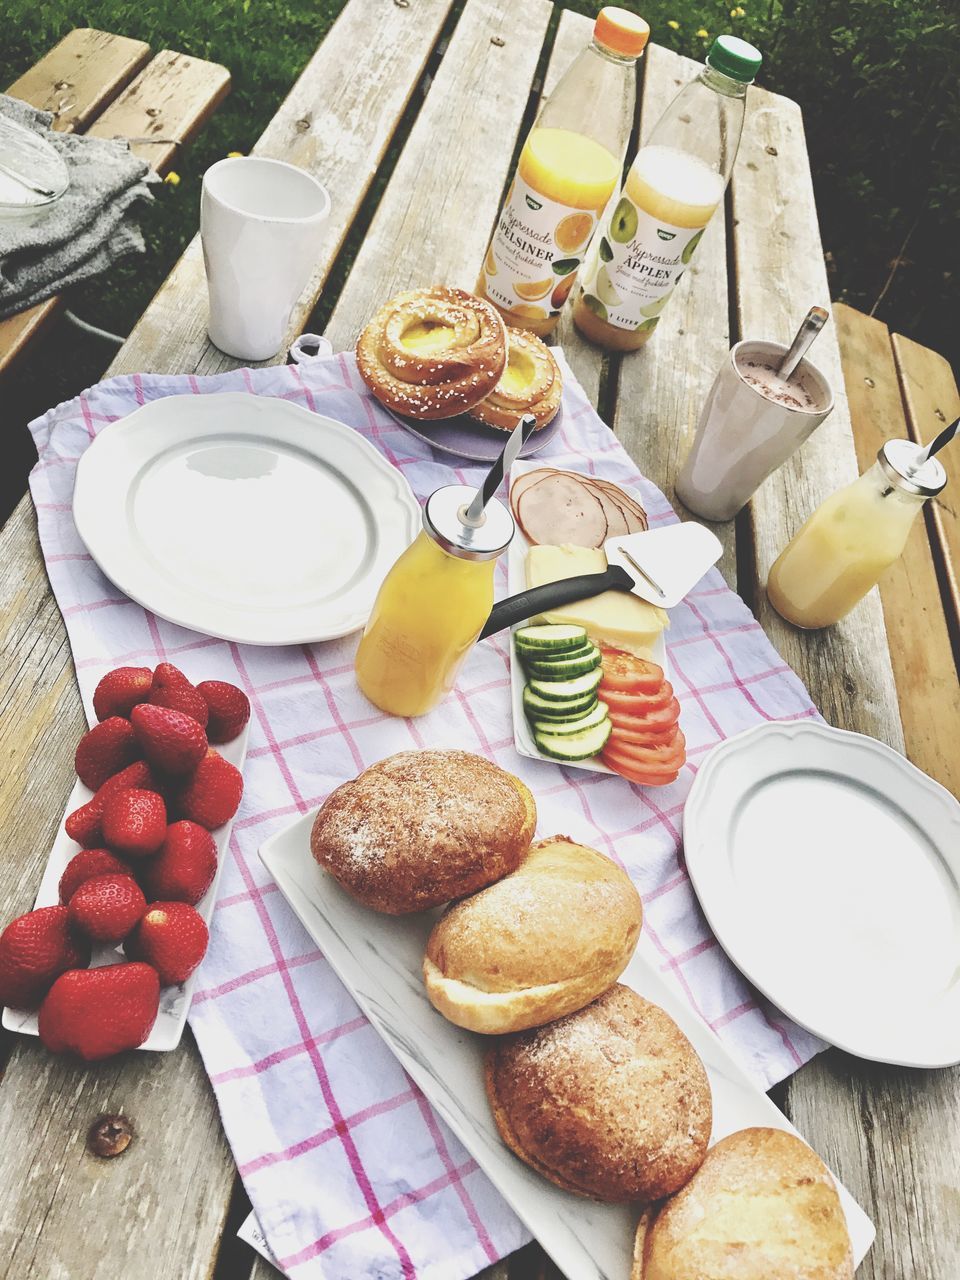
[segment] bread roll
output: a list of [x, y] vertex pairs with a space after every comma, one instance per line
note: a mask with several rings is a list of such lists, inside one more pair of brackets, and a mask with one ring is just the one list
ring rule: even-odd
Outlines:
[[704, 1160], [712, 1121], [710, 1088], [703, 1065], [683, 1033], [663, 1010], [619, 983], [587, 1007], [556, 1022], [497, 1042], [487, 1053], [485, 1086], [502, 1140], [527, 1164], [565, 1190], [606, 1202], [651, 1202], [680, 1188]]
[[694, 1178], [639, 1229], [632, 1280], [818, 1280], [851, 1280], [854, 1274], [852, 1249], [842, 1208], [832, 1176], [814, 1151], [793, 1134], [771, 1128], [750, 1128], [733, 1133], [712, 1147]]
[[478, 1033], [499, 1034], [532, 1028], [580, 1009], [611, 986], [630, 961], [639, 935], [643, 913], [640, 898], [626, 873], [608, 857], [559, 835], [533, 844], [516, 871], [491, 886], [451, 907], [430, 933], [422, 969], [428, 996], [434, 1007], [453, 1023]]
[[386, 914], [401, 914], [422, 910], [477, 891], [516, 869], [529, 846], [536, 824], [535, 801], [522, 782], [486, 759], [458, 750], [404, 751], [380, 761], [334, 791], [319, 810], [310, 835], [312, 855], [358, 902]]

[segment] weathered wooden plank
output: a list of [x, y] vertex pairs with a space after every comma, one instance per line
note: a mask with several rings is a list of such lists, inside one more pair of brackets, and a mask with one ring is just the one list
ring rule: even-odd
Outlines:
[[[892, 346], [901, 384], [911, 438], [925, 444], [960, 414], [960, 393], [949, 362], [942, 356], [900, 335], [893, 335]], [[933, 540], [941, 559], [949, 594], [944, 602], [952, 617], [955, 638], [960, 636], [960, 446], [954, 444], [939, 455], [948, 475], [948, 485], [939, 498], [928, 504], [929, 518]]]
[[[754, 87], [749, 93], [743, 141], [732, 185], [737, 302], [741, 334], [788, 342], [809, 305], [830, 303], [800, 109], [794, 102]], [[875, 590], [839, 625], [816, 632], [799, 632], [778, 617], [761, 589], [754, 604], [757, 615], [779, 651], [803, 679], [828, 722], [864, 732], [902, 749], [902, 735], [879, 594]], [[831, 383], [836, 398], [833, 414], [800, 451], [763, 485], [750, 505], [747, 525], [752, 535], [757, 582], [764, 584], [770, 565], [809, 513], [830, 493], [857, 477], [857, 466], [835, 328], [831, 321], [817, 339], [814, 361]]]
[[[149, 58], [149, 47], [146, 43], [87, 28], [80, 28], [71, 32], [8, 88], [7, 92], [37, 108], [54, 113], [53, 128], [63, 132], [82, 131], [130, 81]], [[0, 321], [0, 376], [13, 365], [56, 317], [61, 306], [60, 299], [51, 299], [20, 314]]]
[[326, 331], [336, 350], [349, 348], [379, 305], [399, 290], [441, 283], [473, 289], [499, 202], [550, 14], [549, 0], [469, 0], [351, 270]]
[[[902, 558], [886, 572], [879, 586], [908, 758], [954, 793], [960, 795], [960, 753], [956, 750], [960, 728], [960, 690], [952, 647], [926, 527], [921, 518], [911, 533]], [[839, 303], [834, 309], [858, 462], [861, 471], [872, 464], [883, 441], [892, 437], [906, 437], [908, 433], [888, 326]]]
[[[190, 1036], [176, 1054], [135, 1054], [92, 1068], [48, 1055], [35, 1039], [11, 1036], [0, 1094], [0, 1271], [5, 1278], [123, 1276], [125, 1280], [153, 1280], [158, 1256], [171, 1275], [205, 1280], [218, 1245], [233, 1179], [233, 1163], [223, 1137], [214, 1100]], [[0, 921], [29, 909], [73, 778], [73, 747], [85, 727], [63, 624], [49, 588], [30, 513], [22, 506], [0, 534], [0, 756], [0, 827], [4, 834], [4, 857], [0, 863]], [[85, 1134], [96, 1115], [120, 1111], [131, 1117], [139, 1134], [136, 1143], [117, 1161], [99, 1161], [84, 1151]], [[110, 1231], [88, 1231], [82, 1224], [110, 1221]]]
[[[728, 293], [724, 210], [722, 206], [715, 213], [688, 271], [662, 316], [652, 339], [641, 350], [618, 357], [619, 373], [613, 428], [640, 468], [682, 510], [674, 491], [675, 479], [693, 439], [703, 404], [714, 377], [729, 350]], [[647, 48], [641, 108], [641, 141], [646, 141], [661, 114], [680, 88], [698, 73], [702, 65], [653, 44]], [[719, 566], [727, 581], [736, 587], [735, 526], [731, 523], [711, 526], [725, 547]]]
[[[357, 0], [346, 6], [254, 148], [255, 153], [299, 165], [316, 176], [330, 189], [333, 205], [316, 268], [293, 315], [285, 346], [302, 330], [423, 71], [450, 10], [453, 0], [412, 0], [406, 5], [378, 6], [376, 39], [370, 39], [370, 8]], [[200, 240], [196, 235], [108, 368], [108, 374], [137, 371], [216, 373], [241, 364], [217, 350], [206, 338], [207, 298]]]
[[89, 137], [151, 140], [133, 142], [131, 149], [160, 173], [175, 163], [182, 147], [191, 140], [228, 94], [231, 80], [230, 72], [222, 65], [163, 49], [86, 131]]
[[54, 115], [53, 129], [65, 132], [83, 131], [133, 78], [149, 59], [149, 44], [91, 28], [79, 28], [70, 32], [56, 45], [7, 89], [7, 93]]

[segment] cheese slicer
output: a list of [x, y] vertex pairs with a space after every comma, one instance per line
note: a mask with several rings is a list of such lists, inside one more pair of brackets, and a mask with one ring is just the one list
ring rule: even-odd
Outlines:
[[496, 603], [480, 635], [480, 640], [543, 613], [590, 598], [608, 590], [629, 592], [649, 603], [668, 610], [678, 604], [720, 557], [723, 545], [711, 531], [696, 522], [683, 522], [648, 531], [612, 537], [603, 544], [608, 566], [603, 572], [564, 578], [526, 590]]

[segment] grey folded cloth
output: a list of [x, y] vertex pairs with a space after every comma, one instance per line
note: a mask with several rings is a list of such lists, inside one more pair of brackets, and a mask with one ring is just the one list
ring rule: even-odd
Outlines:
[[151, 186], [159, 180], [146, 163], [132, 154], [126, 142], [89, 138], [49, 130], [53, 116], [0, 93], [0, 112], [18, 123], [41, 133], [60, 153], [69, 168], [70, 186], [57, 202], [36, 219], [0, 216], [0, 319], [15, 314], [109, 268], [119, 259], [145, 251], [144, 239], [134, 215], [138, 203], [153, 201]]

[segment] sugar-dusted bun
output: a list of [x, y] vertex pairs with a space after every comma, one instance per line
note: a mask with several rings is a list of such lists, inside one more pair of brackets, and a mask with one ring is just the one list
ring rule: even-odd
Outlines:
[[610, 987], [629, 963], [641, 929], [642, 902], [627, 874], [608, 857], [559, 835], [533, 844], [516, 871], [478, 893], [453, 905], [431, 931], [422, 968], [429, 1001], [450, 1021], [478, 1033], [501, 1034], [538, 1026], [580, 1009]]
[[358, 369], [375, 398], [396, 413], [423, 420], [447, 418], [472, 409], [494, 389], [505, 367], [507, 350], [506, 333], [502, 319], [492, 304], [460, 289], [438, 286], [400, 294], [381, 307], [360, 335], [357, 346]]
[[506, 430], [513, 430], [523, 414], [533, 414], [537, 431], [548, 425], [558, 413], [562, 396], [562, 374], [552, 351], [534, 333], [514, 328], [507, 328], [508, 348], [507, 364], [499, 381], [489, 395], [470, 411], [470, 416], [486, 425]]
[[606, 1202], [650, 1202], [665, 1197], [686, 1183], [702, 1162], [709, 1140], [712, 1118], [710, 1086], [702, 1063], [681, 1030], [663, 1010], [619, 983], [587, 1007], [556, 1022], [495, 1042], [486, 1057], [486, 1087], [495, 1120], [504, 1142], [526, 1163], [563, 1189]]
[[815, 1153], [795, 1135], [769, 1128], [750, 1128], [733, 1133], [713, 1146], [695, 1176], [648, 1221], [640, 1224], [631, 1280], [799, 1280], [852, 1280], [854, 1273], [852, 1250], [843, 1211], [832, 1176]]
[[536, 825], [535, 801], [524, 783], [482, 757], [458, 750], [404, 751], [380, 761], [334, 791], [319, 810], [311, 833], [312, 856], [354, 897], [368, 907], [390, 914], [402, 914], [429, 908], [477, 891], [514, 870], [528, 848]]

